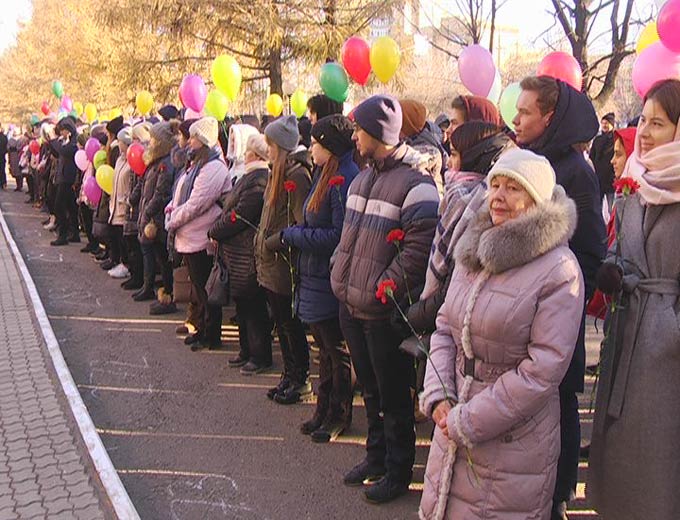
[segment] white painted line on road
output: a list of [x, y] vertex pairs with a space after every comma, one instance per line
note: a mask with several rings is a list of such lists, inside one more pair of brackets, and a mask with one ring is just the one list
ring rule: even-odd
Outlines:
[[271, 388], [271, 385], [248, 384], [240, 383], [220, 383], [216, 386], [227, 388], [262, 389], [267, 389]]
[[112, 318], [106, 317], [84, 316], [60, 315], [50, 315], [48, 319], [55, 320], [65, 320], [78, 321], [93, 322], [139, 324], [180, 324], [185, 323], [181, 320], [144, 319], [126, 318]]
[[246, 435], [211, 434], [189, 433], [165, 432], [157, 432], [130, 430], [102, 429], [98, 427], [97, 432], [102, 435], [136, 437], [154, 437], [177, 438], [186, 438], [208, 440], [228, 440], [251, 441], [282, 442], [285, 440], [283, 437]]
[[208, 473], [196, 472], [190, 471], [172, 470], [150, 469], [119, 469], [117, 473], [125, 475], [145, 475], [168, 476], [199, 477], [206, 477], [226, 479], [231, 478], [224, 474]]
[[51, 359], [65, 395], [75, 418], [91, 459], [116, 514], [120, 520], [139, 520], [139, 516], [109, 457], [77, 388], [62, 353], [35, 285], [29, 271], [13, 238], [1, 209], [0, 210], [0, 222], [3, 232], [12, 252], [16, 264], [21, 273], [25, 285], [33, 306], [33, 310], [43, 335]]
[[159, 333], [163, 332], [162, 329], [152, 329], [132, 328], [105, 328], [104, 330], [108, 331], [123, 332], [131, 332], [152, 333]]
[[123, 387], [103, 386], [83, 384], [78, 384], [78, 388], [86, 390], [108, 391], [124, 393], [128, 393], [151, 394], [155, 393], [164, 394], [189, 395], [191, 394], [196, 395], [200, 394], [197, 392], [192, 392], [188, 391], [167, 389], [149, 388], [135, 388]]

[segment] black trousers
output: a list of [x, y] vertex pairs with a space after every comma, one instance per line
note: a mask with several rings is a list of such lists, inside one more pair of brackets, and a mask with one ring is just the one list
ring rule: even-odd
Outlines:
[[309, 350], [304, 327], [297, 316], [293, 316], [291, 308], [292, 297], [275, 293], [266, 289], [267, 298], [275, 322], [282, 354], [284, 369], [284, 374], [297, 384], [301, 384], [306, 381], [309, 373]]
[[[578, 400], [577, 393], [565, 385], [561, 385], [559, 390], [560, 400], [560, 419], [561, 449], [558, 461], [556, 484], [553, 499], [554, 503], [558, 503], [572, 500], [575, 495], [578, 476], [578, 465], [580, 453], [581, 432]], [[585, 314], [579, 332], [579, 342], [583, 342], [585, 338]]]
[[6, 162], [5, 156], [3, 156], [0, 160], [0, 187], [6, 187], [7, 183]]
[[272, 362], [272, 343], [271, 332], [272, 326], [267, 307], [267, 298], [264, 289], [256, 285], [251, 293], [233, 298], [238, 318], [240, 353], [241, 358], [251, 361], [259, 366], [270, 366]]
[[85, 203], [81, 202], [79, 205], [79, 210], [80, 224], [86, 235], [88, 240], [88, 244], [92, 245], [98, 243], [94, 236], [92, 232], [93, 224], [93, 217], [94, 211]]
[[[144, 278], [146, 283], [152, 284], [155, 279], [157, 262], [160, 268], [163, 286], [165, 293], [169, 295], [173, 294], [173, 271], [172, 266], [168, 258], [168, 254], [166, 246], [166, 235], [160, 232], [153, 242], [146, 242], [141, 244]], [[110, 248], [110, 243], [107, 243], [107, 248]]]
[[209, 342], [219, 343], [221, 336], [222, 307], [208, 304], [208, 300], [205, 286], [211, 271], [213, 263], [213, 257], [207, 254], [205, 250], [188, 254], [183, 254], [183, 258], [187, 265], [189, 271], [189, 275], [196, 294], [197, 299], [196, 306], [196, 315], [198, 319], [196, 326], [199, 336]]
[[338, 317], [321, 322], [310, 324], [310, 330], [319, 348], [319, 384], [317, 390], [317, 404], [315, 414], [323, 419], [343, 421], [347, 426], [351, 423], [352, 413], [353, 388], [351, 372], [351, 361], [350, 354], [342, 333]]
[[127, 253], [124, 242], [123, 231], [123, 225], [110, 225], [110, 258], [115, 265], [122, 263], [120, 262], [126, 263], [127, 257]]
[[55, 204], [57, 226], [59, 236], [64, 238], [70, 235], [78, 236], [78, 210], [76, 200], [76, 195], [73, 191], [72, 184], [61, 183], [57, 185]]
[[374, 467], [385, 468], [389, 476], [402, 483], [410, 482], [415, 456], [415, 426], [411, 388], [414, 382], [413, 358], [399, 350], [400, 339], [391, 327], [389, 320], [360, 320], [352, 317], [345, 306], [341, 305], [339, 314], [341, 329], [348, 344], [357, 377], [363, 388], [363, 395], [368, 422], [368, 436], [366, 444], [367, 460]]
[[136, 281], [143, 281], [144, 268], [142, 250], [137, 235], [124, 235], [124, 244], [128, 260], [128, 267], [132, 279]]

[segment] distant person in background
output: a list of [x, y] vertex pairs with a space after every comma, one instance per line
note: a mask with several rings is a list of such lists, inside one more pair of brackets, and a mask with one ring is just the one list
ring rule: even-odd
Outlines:
[[309, 118], [312, 125], [316, 123], [318, 119], [334, 114], [342, 114], [343, 110], [343, 104], [331, 99], [324, 94], [320, 94], [310, 97], [307, 103]]
[[19, 162], [20, 161], [21, 143], [21, 130], [15, 128], [8, 142], [9, 166], [10, 174], [15, 178], [16, 186], [14, 191], [22, 191], [23, 185], [23, 180], [21, 174]]
[[6, 135], [2, 126], [0, 126], [0, 189], [5, 190], [7, 185], [6, 172], [6, 159], [8, 148], [8, 139]]
[[462, 95], [455, 98], [451, 104], [452, 114], [449, 120], [450, 122], [447, 131], [449, 140], [451, 135], [456, 128], [466, 122], [479, 120], [484, 121], [500, 126], [502, 125], [501, 119], [497, 108], [492, 102], [485, 98], [478, 96]]
[[590, 159], [599, 181], [601, 195], [606, 197], [608, 207], [611, 209], [614, 197], [614, 190], [613, 186], [614, 176], [614, 171], [611, 163], [614, 152], [614, 142], [615, 114], [611, 112], [603, 116], [600, 122], [601, 128], [601, 133], [595, 137], [592, 143], [590, 151]]
[[450, 125], [450, 119], [446, 114], [442, 113], [435, 119], [434, 123], [440, 130], [442, 134], [442, 143], [441, 143], [447, 154], [450, 154], [450, 148], [449, 135], [447, 132], [447, 130]]

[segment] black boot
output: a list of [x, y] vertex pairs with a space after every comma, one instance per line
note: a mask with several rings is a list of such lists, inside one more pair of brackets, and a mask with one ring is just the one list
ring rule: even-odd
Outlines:
[[155, 277], [153, 275], [149, 276], [145, 273], [143, 285], [141, 289], [132, 295], [133, 301], [146, 301], [155, 299], [156, 297], [153, 286]]

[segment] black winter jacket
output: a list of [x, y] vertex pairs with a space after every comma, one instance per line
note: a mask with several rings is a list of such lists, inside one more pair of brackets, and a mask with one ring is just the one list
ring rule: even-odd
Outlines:
[[[231, 191], [226, 194], [222, 200], [223, 211], [220, 218], [207, 233], [209, 237], [219, 242], [219, 253], [228, 269], [231, 296], [238, 298], [247, 296], [257, 289], [257, 279], [254, 255], [254, 244], [255, 230], [242, 219], [245, 219], [255, 226], [259, 225], [264, 202], [264, 194], [269, 174], [268, 168], [261, 167], [242, 176]], [[241, 218], [232, 219], [232, 211]]]
[[[594, 172], [581, 153], [575, 150], [572, 145], [589, 141], [597, 134], [599, 123], [593, 105], [585, 95], [558, 79], [560, 92], [557, 104], [551, 122], [538, 140], [528, 146], [534, 152], [547, 158], [555, 171], [557, 183], [563, 187], [567, 195], [577, 204], [578, 222], [575, 233], [569, 243], [570, 248], [577, 258], [585, 279], [586, 299], [591, 297], [596, 286], [595, 277], [598, 269], [606, 253], [606, 232], [604, 220], [602, 216], [602, 201], [598, 180]], [[580, 335], [571, 363], [562, 385], [562, 390], [583, 391], [585, 367], [585, 337]]]
[[614, 189], [613, 185], [614, 179], [614, 171], [611, 162], [614, 151], [614, 143], [613, 132], [601, 134], [594, 138], [591, 148], [590, 154], [590, 158], [593, 164], [599, 183], [601, 194], [610, 194], [614, 193]]

